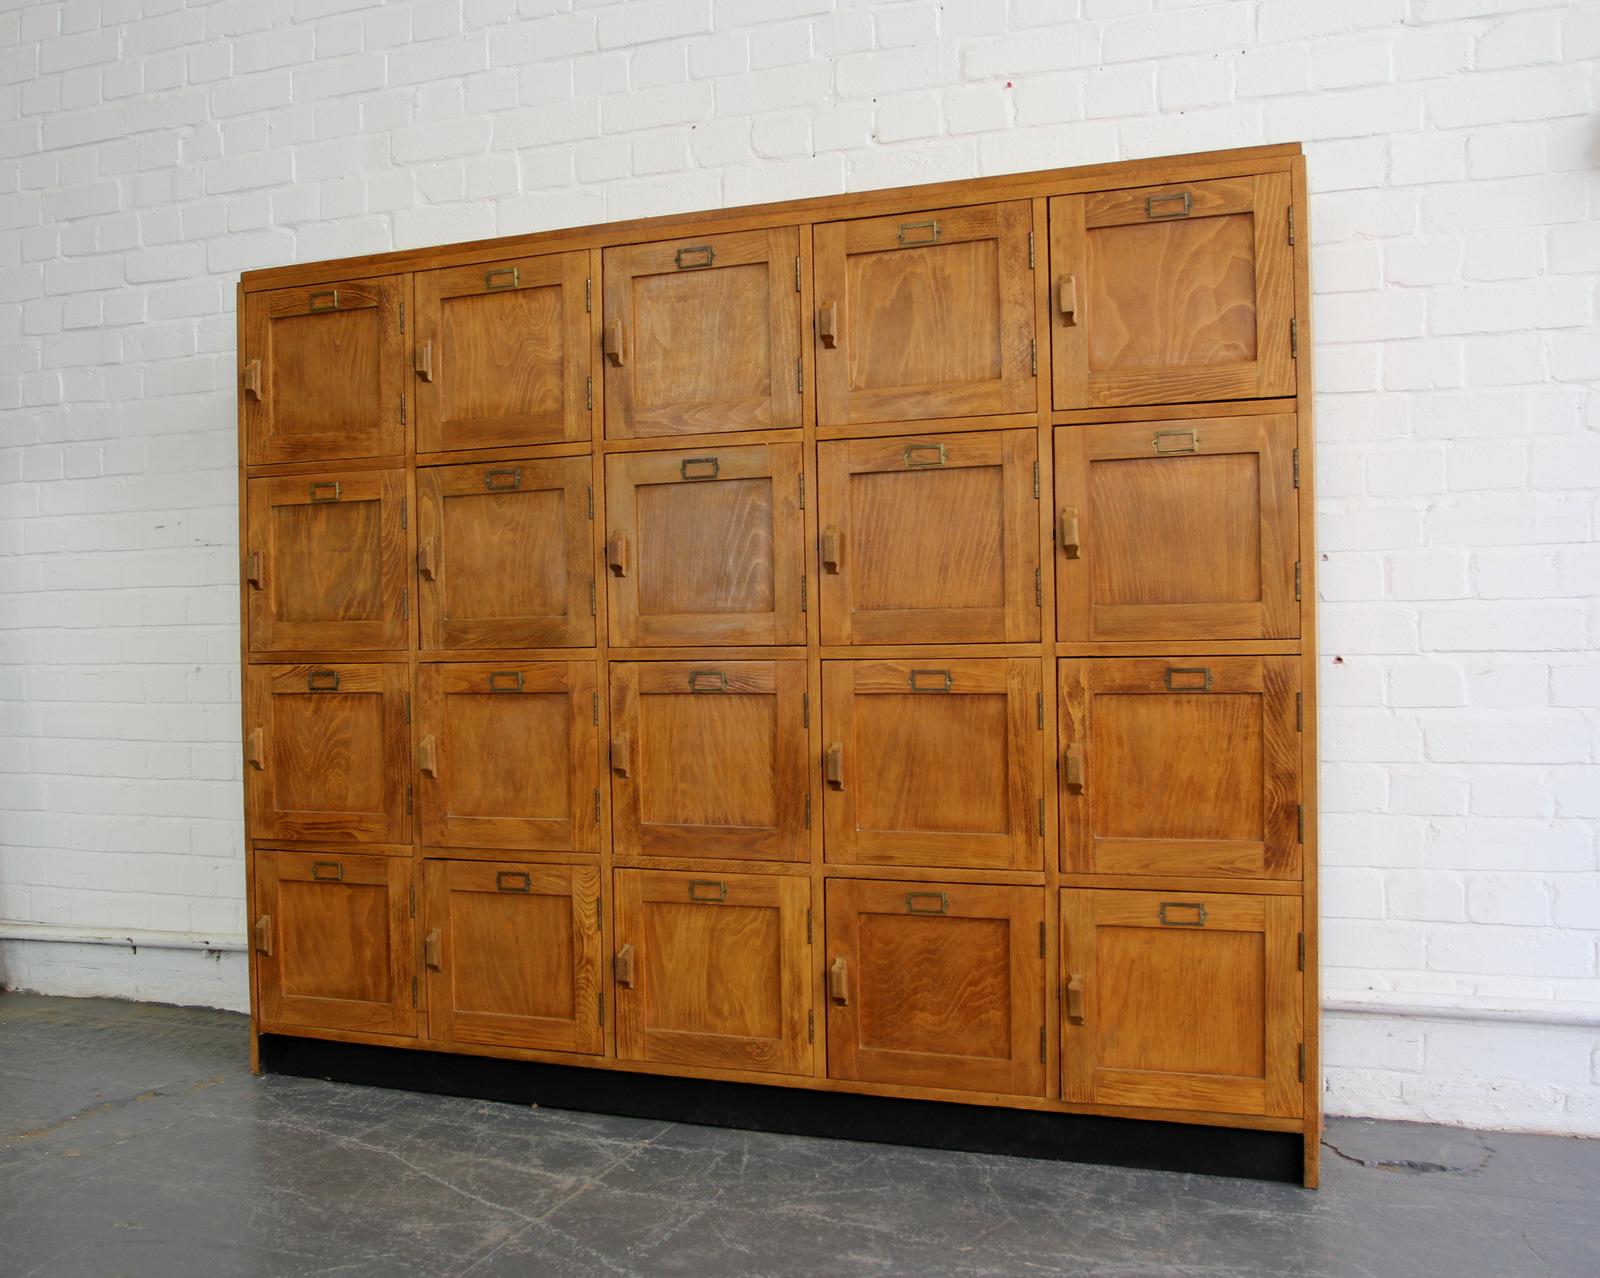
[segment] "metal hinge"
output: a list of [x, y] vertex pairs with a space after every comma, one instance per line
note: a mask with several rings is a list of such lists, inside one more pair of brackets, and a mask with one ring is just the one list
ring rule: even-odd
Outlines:
[[593, 412], [593, 381], [592, 374], [586, 378], [586, 411]]
[[1298, 490], [1300, 486], [1300, 449], [1297, 447], [1292, 450], [1292, 474], [1293, 488]]
[[402, 425], [407, 424], [407, 414], [406, 395], [402, 391], [399, 398], [399, 420]]
[[592, 277], [587, 277], [585, 281], [584, 293], [585, 313], [592, 313]]
[[794, 288], [797, 293], [802, 292], [802, 266], [800, 256], [796, 256], [794, 260]]
[[1046, 954], [1046, 925], [1041, 921], [1038, 928], [1039, 942], [1039, 955], [1042, 959]]
[[797, 392], [803, 392], [803, 358], [797, 357], [795, 361], [796, 378], [795, 383]]
[[807, 1026], [808, 1043], [814, 1043], [815, 1035], [815, 1016], [814, 1009], [808, 1009]]
[[809, 793], [805, 795], [804, 804], [804, 825], [806, 829], [810, 829], [812, 825], [812, 799]]
[[599, 788], [595, 787], [593, 792], [594, 800], [594, 818], [598, 823], [601, 818], [601, 796]]
[[409, 815], [413, 813], [414, 801], [414, 788], [412, 784], [408, 783], [406, 787], [406, 813]]
[[1030, 342], [1030, 367], [1031, 375], [1037, 376], [1038, 372], [1037, 345], [1037, 340], [1033, 338]]
[[1297, 319], [1292, 317], [1290, 321], [1290, 342], [1291, 358], [1297, 358], [1298, 350]]
[[402, 592], [402, 619], [409, 619], [409, 587], [405, 587]]
[[598, 992], [597, 1009], [597, 1016], [598, 1024], [603, 1027], [605, 1023], [605, 995], [603, 989]]
[[1041, 838], [1045, 837], [1045, 800], [1041, 798], [1038, 802], [1038, 831]]
[[805, 478], [802, 472], [798, 477], [799, 509], [803, 511], [806, 507], [806, 495]]
[[1040, 496], [1040, 462], [1034, 461], [1032, 469], [1032, 491], [1034, 500], [1038, 500]]
[[1304, 804], [1297, 804], [1297, 841], [1300, 845], [1304, 843], [1305, 824], [1304, 815]]
[[405, 722], [409, 725], [412, 721], [412, 695], [409, 691], [404, 694], [404, 712]]
[[597, 615], [597, 608], [596, 587], [595, 583], [592, 579], [589, 583], [589, 603], [591, 616]]
[[1296, 732], [1303, 732], [1304, 728], [1304, 709], [1303, 692], [1296, 692]]
[[1297, 560], [1295, 564], [1294, 573], [1294, 597], [1296, 601], [1301, 601], [1302, 597], [1302, 561]]
[[1305, 970], [1306, 947], [1304, 931], [1298, 934], [1298, 947], [1297, 970], [1301, 972]]
[[1046, 1029], [1041, 1028], [1039, 1036], [1039, 1060], [1042, 1062], [1046, 1061], [1047, 1035]]
[[594, 495], [593, 484], [586, 486], [587, 517], [591, 522], [594, 518]]
[[402, 300], [399, 304], [399, 331], [402, 336], [406, 330], [406, 309], [405, 304]]
[[592, 721], [594, 725], [599, 725], [599, 701], [598, 692], [591, 692], [592, 710]]
[[416, 916], [416, 906], [415, 885], [408, 885], [408, 894], [409, 916], [413, 918]]
[[813, 943], [813, 911], [809, 906], [806, 913], [806, 942], [808, 945]]
[[408, 528], [408, 497], [402, 496], [400, 504], [400, 521], [402, 530]]
[[809, 729], [810, 723], [809, 693], [805, 691], [802, 695], [802, 726]]
[[1044, 727], [1044, 701], [1042, 692], [1036, 694], [1037, 724], [1038, 730], [1042, 731]]
[[1035, 232], [1030, 230], [1028, 234], [1028, 266], [1030, 270], [1035, 270]]
[[411, 1004], [415, 1009], [418, 1005], [418, 978], [413, 976], [411, 982]]
[[1305, 1082], [1305, 1059], [1306, 1057], [1305, 1046], [1303, 1042], [1298, 1045], [1298, 1081]]
[[1294, 206], [1290, 205], [1287, 209], [1287, 241], [1290, 246], [1294, 245], [1296, 241], [1295, 230]]
[[1036, 596], [1036, 605], [1042, 606], [1042, 569], [1036, 568], [1035, 576]]
[[802, 574], [800, 584], [800, 611], [803, 613], [808, 610], [808, 583], [806, 574]]

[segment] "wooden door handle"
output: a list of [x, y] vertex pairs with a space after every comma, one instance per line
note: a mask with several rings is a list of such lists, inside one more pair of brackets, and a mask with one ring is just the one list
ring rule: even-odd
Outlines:
[[1058, 306], [1066, 326], [1076, 326], [1078, 305], [1077, 298], [1077, 283], [1075, 274], [1065, 274], [1058, 280]]
[[1079, 558], [1080, 548], [1079, 515], [1077, 507], [1069, 507], [1061, 509], [1059, 518], [1061, 549], [1070, 558]]
[[832, 349], [837, 347], [837, 330], [838, 310], [836, 302], [830, 301], [819, 306], [817, 318], [817, 329], [818, 339], [825, 348]]
[[431, 581], [436, 580], [437, 565], [436, 554], [436, 543], [432, 537], [425, 537], [419, 540], [417, 557], [419, 573], [425, 578]]
[[607, 566], [615, 577], [622, 578], [627, 576], [629, 564], [629, 548], [627, 536], [621, 532], [614, 532], [608, 540], [606, 546], [606, 556]]
[[426, 934], [423, 944], [424, 963], [429, 969], [437, 971], [442, 970], [442, 942], [441, 929], [435, 927]]
[[842, 533], [837, 527], [829, 526], [823, 530], [820, 540], [820, 562], [825, 571], [831, 574], [839, 574], [842, 555]]
[[242, 383], [245, 394], [259, 402], [262, 397], [262, 364], [260, 358], [255, 358], [245, 363], [242, 374]]
[[245, 758], [248, 765], [260, 770], [264, 770], [264, 728], [258, 727], [247, 734], [245, 742]]
[[621, 946], [615, 954], [613, 964], [615, 982], [620, 986], [627, 988], [633, 988], [635, 980], [635, 950], [633, 944], [629, 943]]
[[258, 590], [262, 588], [263, 576], [263, 559], [262, 552], [257, 549], [248, 553], [246, 564], [246, 581], [249, 586]]
[[1065, 783], [1070, 793], [1083, 793], [1085, 786], [1085, 774], [1083, 753], [1081, 746], [1071, 745], [1065, 753]]
[[619, 776], [626, 777], [630, 776], [631, 754], [631, 739], [626, 733], [617, 737], [611, 742], [610, 751], [610, 761], [612, 770]]
[[437, 780], [438, 776], [437, 766], [436, 741], [434, 735], [430, 734], [422, 737], [418, 744], [418, 763], [419, 771]]
[[273, 956], [272, 937], [272, 916], [268, 914], [263, 914], [255, 921], [255, 947], [258, 952], [269, 957]]
[[619, 320], [612, 320], [605, 324], [603, 332], [603, 353], [615, 367], [623, 367], [626, 361], [623, 323]]
[[824, 758], [824, 770], [826, 782], [837, 790], [844, 790], [843, 763], [843, 748], [841, 742], [833, 742], [827, 746]]
[[416, 374], [422, 381], [431, 383], [434, 379], [433, 354], [433, 344], [430, 340], [417, 343], [414, 349], [414, 370]]
[[847, 1005], [849, 1001], [849, 983], [847, 959], [842, 955], [835, 958], [829, 970], [828, 978], [830, 998], [839, 1005]]
[[1066, 1011], [1068, 1022], [1073, 1025], [1084, 1025], [1083, 974], [1074, 972], [1070, 973], [1066, 988]]

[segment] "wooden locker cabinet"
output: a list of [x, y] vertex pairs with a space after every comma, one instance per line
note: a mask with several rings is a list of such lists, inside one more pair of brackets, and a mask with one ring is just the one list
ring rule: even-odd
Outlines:
[[1040, 574], [1036, 434], [1029, 429], [993, 432], [826, 442], [819, 445], [819, 590], [824, 644], [897, 644], [1037, 641], [1040, 627]]
[[823, 662], [823, 751], [825, 846], [829, 863], [1037, 870], [1041, 867], [1044, 836], [1042, 693], [1039, 663], [1033, 659], [933, 658], [905, 660], [833, 661]]
[[418, 598], [422, 647], [428, 649], [575, 647], [594, 644], [596, 636], [592, 472], [588, 457], [576, 457], [420, 468], [417, 473]]
[[408, 646], [409, 586], [405, 476], [400, 470], [331, 472], [247, 481], [248, 529], [244, 571], [251, 651], [400, 649]]
[[1059, 409], [1288, 396], [1295, 392], [1293, 275], [1289, 175], [1269, 174], [1061, 196], [1050, 200], [1051, 331], [1054, 404]]
[[578, 251], [423, 272], [416, 276], [416, 323], [412, 358], [417, 410], [417, 446], [420, 453], [587, 440], [591, 432], [591, 344], [588, 308], [593, 305], [588, 252]]
[[1292, 638], [1299, 634], [1296, 422], [1292, 414], [1060, 427], [1055, 438], [1057, 525], [1056, 537], [1058, 637], [1070, 641], [1232, 640]]
[[818, 423], [823, 426], [1034, 411], [1037, 373], [1030, 243], [1032, 212], [1027, 200], [819, 224], [813, 229]]
[[247, 294], [242, 312], [240, 370], [246, 460], [251, 465], [399, 455], [405, 450], [405, 411], [403, 403], [401, 312], [405, 276], [388, 276]]
[[801, 244], [797, 228], [784, 227], [622, 246], [604, 251], [604, 344], [607, 438], [620, 439], [801, 426]]
[[1298, 964], [1301, 908], [1298, 897], [1156, 891], [1068, 890], [1062, 893], [1065, 1094], [1069, 1100], [1111, 1105], [1142, 1106], [1224, 1113], [1297, 1117], [1302, 1111], [1301, 1048], [1303, 1044], [1301, 974]]
[[808, 858], [808, 792], [810, 783], [805, 662], [792, 660], [615, 663], [610, 670], [611, 732], [610, 760], [615, 852], [619, 857], [686, 856], [794, 861]]
[[599, 822], [598, 685], [592, 661], [423, 664], [418, 671], [417, 807], [423, 844], [438, 847], [596, 852]]
[[425, 914], [422, 950], [427, 984], [427, 1021], [430, 1036], [439, 1041], [596, 1054], [603, 1050], [602, 1003], [604, 984], [601, 924], [600, 870], [594, 865], [531, 865], [519, 863], [433, 860], [426, 862]]
[[796, 442], [614, 455], [607, 458], [607, 560], [611, 641], [615, 645], [798, 644], [804, 642], [805, 564], [800, 505], [802, 478], [800, 445]]
[[410, 1036], [416, 1033], [415, 950], [412, 915], [412, 862], [404, 858], [339, 851], [301, 852], [257, 849], [255, 853], [255, 904], [257, 913], [252, 932], [259, 1017], [268, 1024]]
[[812, 930], [809, 880], [798, 876], [628, 869], [615, 871], [617, 1050], [622, 1059], [801, 1075], [811, 1070], [814, 1029], [810, 963]]
[[1042, 1095], [1045, 1081], [1044, 894], [1041, 888], [980, 886], [971, 884], [834, 880], [827, 883], [828, 1061], [831, 1078], [1022, 1095]]
[[1060, 663], [1063, 869], [1074, 872], [1145, 875], [1298, 878], [1301, 864], [1300, 759], [1298, 657], [1188, 657], [1069, 660]]
[[407, 671], [403, 664], [334, 664], [247, 665], [244, 678], [246, 812], [254, 837], [272, 840], [327, 840], [366, 843], [407, 843], [411, 825], [404, 809], [410, 743], [405, 711]]

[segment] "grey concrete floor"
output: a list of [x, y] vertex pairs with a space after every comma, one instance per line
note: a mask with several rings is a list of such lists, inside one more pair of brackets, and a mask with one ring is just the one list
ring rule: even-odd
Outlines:
[[767, 1135], [504, 1105], [247, 1074], [243, 1017], [197, 1009], [0, 994], [0, 1276], [28, 1276], [428, 1275], [919, 1275], [1359, 1275], [1364, 1277], [1600, 1275], [1600, 1142], [1345, 1120], [1330, 1124], [1324, 1189]]

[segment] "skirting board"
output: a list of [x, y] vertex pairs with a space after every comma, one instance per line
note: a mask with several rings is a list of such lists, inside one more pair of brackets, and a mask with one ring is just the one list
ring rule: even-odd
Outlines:
[[631, 1073], [267, 1034], [259, 1039], [264, 1072], [452, 1096], [784, 1134], [1298, 1183], [1303, 1172], [1301, 1134], [952, 1104]]

